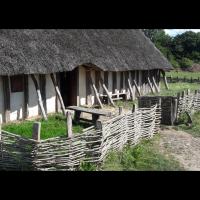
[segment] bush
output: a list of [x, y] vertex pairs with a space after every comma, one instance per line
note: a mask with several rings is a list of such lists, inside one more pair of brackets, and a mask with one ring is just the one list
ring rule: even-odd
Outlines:
[[184, 58], [181, 59], [179, 63], [181, 67], [182, 68], [186, 69], [192, 67], [193, 63], [193, 61], [189, 59], [184, 57]]

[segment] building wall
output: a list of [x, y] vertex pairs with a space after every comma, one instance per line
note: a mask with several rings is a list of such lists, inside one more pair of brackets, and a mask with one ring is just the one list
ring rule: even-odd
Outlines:
[[50, 75], [46, 75], [46, 99], [47, 113], [52, 113], [56, 112], [56, 94], [54, 86], [52, 81]]

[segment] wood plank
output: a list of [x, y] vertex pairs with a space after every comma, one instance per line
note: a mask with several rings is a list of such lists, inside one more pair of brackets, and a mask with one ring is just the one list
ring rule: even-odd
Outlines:
[[128, 77], [128, 85], [131, 96], [131, 99], [134, 100], [134, 96], [133, 91], [130, 80]]
[[117, 88], [117, 72], [112, 72], [112, 93], [115, 93]]
[[163, 76], [164, 83], [167, 90], [169, 90], [169, 88], [166, 76], [164, 71], [162, 70], [161, 72]]
[[141, 94], [137, 85], [136, 81], [134, 79], [133, 82], [135, 86], [137, 92], [140, 97], [141, 95]]
[[[55, 105], [55, 109], [57, 113], [58, 113], [60, 109], [59, 109], [61, 105], [59, 105], [59, 103], [58, 94], [56, 93]], [[60, 88], [60, 73], [56, 73], [56, 77], [55, 77], [57, 85], [58, 85], [58, 88]]]
[[67, 109], [76, 111], [77, 113], [77, 111], [82, 112], [88, 113], [91, 114], [96, 114], [104, 116], [111, 116], [111, 112], [103, 111], [104, 110], [94, 109], [88, 108], [76, 106], [71, 106], [67, 107]]
[[103, 81], [102, 77], [100, 77], [100, 83], [101, 83], [103, 88], [105, 91], [112, 106], [115, 107], [115, 105], [108, 90], [105, 85]]
[[157, 93], [159, 93], [159, 89], [156, 83], [154, 76], [152, 77], [153, 83], [153, 84]]
[[154, 91], [152, 86], [151, 83], [149, 76], [147, 78], [148, 84], [150, 88], [152, 93], [154, 94]]
[[41, 92], [36, 78], [34, 74], [31, 74], [31, 77], [34, 83], [34, 84], [38, 98], [38, 103], [41, 110], [41, 113], [44, 119], [47, 120], [47, 116], [42, 102]]
[[54, 86], [57, 96], [61, 106], [61, 108], [63, 115], [65, 115], [66, 117], [66, 112], [64, 103], [59, 89], [58, 84], [54, 76], [55, 75], [51, 73], [50, 76]]
[[91, 106], [92, 104], [92, 93], [91, 89], [90, 78], [89, 79], [90, 75], [90, 71], [86, 69], [86, 104]]
[[3, 91], [4, 107], [4, 122], [6, 123], [10, 121], [10, 106], [11, 108], [10, 101], [10, 84], [9, 77], [7, 76], [2, 76]]
[[[42, 101], [44, 108], [44, 109], [47, 114], [47, 110], [46, 97], [46, 75], [44, 74], [39, 74], [39, 85], [41, 93]], [[39, 111], [40, 115], [41, 113], [40, 112], [40, 108]]]
[[67, 134], [68, 138], [72, 138], [73, 137], [72, 126], [72, 113], [69, 111], [66, 112], [67, 124]]
[[120, 72], [120, 92], [123, 92], [124, 86], [123, 85], [124, 79], [123, 72]]
[[[101, 108], [103, 108], [103, 105], [99, 97], [99, 94], [95, 85], [92, 79], [91, 74], [89, 71], [89, 78], [90, 84], [91, 84], [95, 94], [95, 96], [97, 100], [97, 101]], [[99, 75], [100, 77], [100, 74]]]
[[23, 119], [24, 119], [28, 118], [29, 114], [29, 109], [28, 111], [29, 105], [29, 88], [28, 79], [28, 75], [24, 75], [24, 100], [23, 115]]
[[[95, 70], [95, 83], [93, 82], [95, 86], [97, 91], [101, 91], [100, 90], [100, 87], [99, 83], [100, 75], [101, 72], [98, 70], [99, 71]], [[99, 103], [96, 97], [95, 99], [95, 104], [98, 104]], [[101, 92], [97, 92], [99, 93]]]

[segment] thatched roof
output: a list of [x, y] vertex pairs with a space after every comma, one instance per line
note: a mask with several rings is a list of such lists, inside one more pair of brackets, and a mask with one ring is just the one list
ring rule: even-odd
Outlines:
[[47, 73], [72, 70], [81, 64], [91, 63], [106, 71], [146, 70], [149, 69], [162, 69], [167, 70], [171, 69], [171, 66], [167, 60], [155, 47], [149, 39], [145, 37], [141, 30], [137, 29], [133, 30], [123, 30], [117, 29], [113, 30], [109, 29], [104, 30], [102, 29], [84, 29], [49, 30], [39, 30], [35, 29], [31, 30], [13, 29], [15, 30], [8, 29], [10, 30], [0, 30], [0, 75], [28, 74], [33, 73]]

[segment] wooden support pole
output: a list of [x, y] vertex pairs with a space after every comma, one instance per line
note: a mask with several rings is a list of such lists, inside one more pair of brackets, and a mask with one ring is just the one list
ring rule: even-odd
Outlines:
[[138, 86], [135, 80], [133, 80], [133, 82], [135, 86], [137, 92], [140, 97], [141, 95], [141, 94], [139, 90]]
[[105, 91], [112, 106], [115, 107], [115, 105], [111, 97], [111, 95], [110, 95], [108, 90], [103, 82], [103, 80], [101, 76], [100, 79], [100, 83], [101, 83], [103, 88]]
[[34, 122], [33, 127], [32, 138], [37, 141], [39, 142], [40, 141], [41, 131], [41, 122]]
[[167, 90], [169, 90], [169, 86], [168, 85], [166, 76], [164, 71], [162, 71], [164, 83]]
[[68, 138], [72, 138], [73, 137], [72, 126], [72, 112], [68, 111], [66, 112], [67, 124], [67, 136]]
[[150, 81], [150, 79], [151, 78], [147, 77], [148, 84], [150, 88], [152, 93], [154, 94], [154, 91]]
[[45, 120], [47, 120], [47, 116], [45, 112], [44, 106], [43, 106], [41, 94], [39, 86], [37, 82], [37, 80], [34, 74], [31, 74], [31, 77], [34, 83], [36, 90], [38, 98], [39, 107], [40, 107], [42, 115]]
[[23, 115], [23, 119], [24, 119], [28, 118], [29, 114], [28, 108], [29, 106], [28, 107], [29, 99], [29, 88], [28, 79], [28, 75], [24, 75], [24, 102]]
[[57, 82], [54, 76], [55, 75], [51, 73], [50, 76], [52, 81], [55, 88], [56, 93], [58, 97], [61, 107], [61, 108], [63, 115], [65, 115], [66, 117], [66, 112], [65, 107], [62, 96], [61, 95]]
[[97, 130], [102, 130], [102, 124], [101, 120], [97, 120], [96, 122], [96, 126], [95, 124]]
[[133, 87], [132, 89], [131, 83], [129, 77], [128, 80], [128, 85], [131, 96], [131, 99], [134, 100]]
[[156, 83], [154, 76], [152, 77], [154, 88], [155, 86], [156, 93], [159, 93], [159, 88]]
[[123, 112], [123, 107], [121, 106], [119, 106], [119, 114], [120, 116]]
[[97, 100], [97, 101], [101, 108], [103, 108], [103, 105], [99, 97], [99, 94], [95, 85], [93, 81], [91, 76], [91, 72], [89, 70], [88, 74], [89, 72], [89, 78], [90, 84], [91, 84], [95, 94], [95, 96]]
[[9, 77], [7, 76], [2, 76], [3, 93], [4, 107], [4, 119], [5, 123], [9, 122], [10, 120], [10, 105], [11, 107], [10, 103], [11, 99], [10, 101], [10, 84]]
[[136, 108], [136, 106], [137, 105], [133, 104], [132, 111], [132, 113], [134, 113]]

